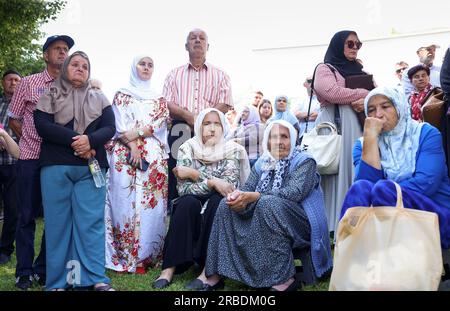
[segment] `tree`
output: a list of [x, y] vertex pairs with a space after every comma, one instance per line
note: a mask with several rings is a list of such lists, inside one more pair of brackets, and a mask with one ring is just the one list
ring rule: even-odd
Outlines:
[[66, 1], [60, 0], [49, 1], [43, 0], [0, 0], [0, 73], [10, 68], [15, 68], [23, 75], [39, 72], [46, 66], [42, 58], [42, 45], [34, 43], [43, 37], [44, 33], [39, 30], [41, 26], [51, 20], [55, 20], [59, 12], [64, 8]]

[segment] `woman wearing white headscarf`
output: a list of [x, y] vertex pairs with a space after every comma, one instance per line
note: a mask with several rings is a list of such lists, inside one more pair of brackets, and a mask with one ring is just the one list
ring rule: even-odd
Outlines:
[[145, 267], [156, 263], [160, 258], [166, 230], [165, 224], [167, 213], [167, 189], [168, 183], [167, 160], [168, 156], [167, 131], [167, 119], [169, 115], [167, 105], [163, 98], [151, 89], [151, 79], [154, 64], [152, 59], [146, 55], [139, 55], [133, 59], [129, 85], [119, 90], [116, 94], [112, 104], [116, 120], [116, 134], [113, 147], [108, 151], [110, 169], [108, 175], [108, 182], [105, 220], [106, 224], [106, 267], [115, 271], [137, 273], [145, 273]]
[[209, 240], [207, 260], [204, 273], [207, 277], [203, 290], [214, 290], [220, 282], [219, 275], [233, 279], [255, 288], [269, 288], [273, 290], [286, 291], [296, 290], [300, 285], [300, 280], [295, 278], [295, 269], [292, 248], [310, 249], [315, 274], [320, 277], [332, 267], [331, 250], [323, 197], [320, 185], [320, 177], [316, 169], [315, 161], [296, 147], [297, 132], [288, 121], [278, 120], [269, 124], [264, 134], [263, 144], [265, 152], [255, 164], [250, 176], [245, 184], [222, 200], [217, 210]]
[[450, 247], [450, 187], [442, 144], [442, 139], [438, 130], [427, 123], [420, 123], [412, 119], [409, 112], [409, 106], [403, 93], [396, 88], [378, 87], [370, 92], [364, 101], [366, 117], [363, 136], [355, 144], [353, 152], [353, 159], [355, 167], [355, 182], [349, 190], [345, 198], [341, 214], [343, 216], [347, 208], [355, 206], [396, 206], [396, 190], [392, 180], [401, 186], [405, 207], [435, 212], [439, 216], [441, 244], [445, 249]]
[[253, 165], [262, 153], [262, 142], [264, 131], [264, 125], [260, 124], [260, 120], [258, 110], [251, 105], [246, 105], [243, 109], [239, 115], [238, 119], [241, 120], [240, 124], [228, 137], [228, 139], [231, 139], [236, 142], [243, 146], [246, 150], [250, 161], [250, 165], [253, 166]]
[[[225, 140], [227, 127], [224, 114], [215, 108], [209, 108], [202, 111], [198, 116], [194, 125], [195, 136], [187, 141], [179, 148], [177, 163], [174, 173], [177, 178], [177, 187], [180, 197], [174, 202], [169, 229], [164, 246], [162, 272], [160, 276], [152, 285], [156, 288], [164, 288], [170, 284], [174, 273], [182, 273], [195, 262], [203, 267], [205, 261], [209, 235], [216, 210], [220, 200], [240, 185], [244, 184], [250, 172], [247, 154], [244, 148], [235, 142]], [[199, 280], [189, 283], [188, 288], [195, 288]]]

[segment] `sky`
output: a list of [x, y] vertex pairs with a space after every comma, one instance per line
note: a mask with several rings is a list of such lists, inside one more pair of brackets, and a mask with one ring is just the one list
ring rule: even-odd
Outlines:
[[[300, 84], [317, 62], [322, 60], [328, 43], [335, 32], [345, 29], [356, 30], [361, 40], [389, 36], [394, 33], [402, 34], [446, 28], [450, 26], [447, 15], [450, 10], [450, 1], [438, 0], [429, 0], [425, 2], [382, 0], [303, 1], [299, 0], [229, 0], [225, 1], [207, 0], [176, 1], [172, 0], [130, 0], [124, 1], [68, 0], [66, 7], [56, 21], [52, 21], [40, 28], [48, 35], [67, 34], [74, 38], [75, 44], [71, 51], [82, 50], [89, 55], [92, 67], [91, 77], [102, 80], [105, 94], [111, 99], [117, 89], [127, 85], [133, 56], [143, 53], [149, 54], [156, 63], [151, 85], [157, 92], [161, 92], [165, 77], [172, 68], [188, 63], [188, 54], [184, 47], [187, 35], [192, 28], [202, 28], [208, 33], [210, 47], [207, 56], [207, 61], [225, 70], [231, 78], [234, 99], [236, 103], [247, 102], [253, 90], [260, 89], [271, 96], [287, 92], [289, 96], [302, 97], [305, 93]], [[314, 57], [294, 49], [289, 57], [277, 52], [271, 56], [271, 64], [267, 67], [266, 49], [320, 44], [314, 51]], [[386, 59], [401, 59], [405, 51], [396, 50], [395, 46], [386, 53]], [[376, 76], [380, 64], [371, 58], [364, 61]], [[450, 38], [441, 38], [442, 46], [435, 59], [439, 59], [450, 42]], [[298, 58], [304, 62], [290, 66], [291, 59]], [[278, 60], [283, 71], [276, 70]], [[304, 65], [310, 57], [312, 63]], [[415, 57], [413, 50], [408, 57]], [[389, 71], [394, 64], [388, 63]]]

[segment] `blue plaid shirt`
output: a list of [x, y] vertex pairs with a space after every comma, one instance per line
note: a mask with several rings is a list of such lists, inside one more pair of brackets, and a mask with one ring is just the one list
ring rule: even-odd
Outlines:
[[[10, 99], [8, 99], [4, 96], [0, 97], [0, 123], [3, 124], [4, 128], [13, 139], [17, 142], [18, 142], [18, 140], [16, 136], [13, 132], [9, 127], [8, 117], [7, 112], [10, 102]], [[4, 151], [0, 151], [0, 165], [11, 165], [15, 164], [17, 160], [7, 153], [6, 150], [2, 150]]]

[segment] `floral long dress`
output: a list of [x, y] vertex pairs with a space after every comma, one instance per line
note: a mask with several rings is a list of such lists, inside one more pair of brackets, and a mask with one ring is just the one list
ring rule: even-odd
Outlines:
[[137, 129], [152, 125], [154, 132], [153, 136], [137, 140], [138, 147], [141, 152], [141, 158], [149, 162], [149, 167], [145, 172], [129, 165], [127, 159], [129, 149], [118, 140], [114, 140], [113, 147], [108, 149], [109, 170], [107, 176], [107, 194], [105, 210], [106, 238], [106, 267], [113, 270], [120, 271], [135, 272], [137, 264], [154, 265], [160, 261], [166, 230], [168, 187], [167, 144], [166, 137], [169, 112], [166, 103], [163, 99], [157, 100], [138, 100], [129, 95], [117, 92], [113, 101], [113, 109], [115, 114], [117, 133], [122, 133], [132, 129]]

